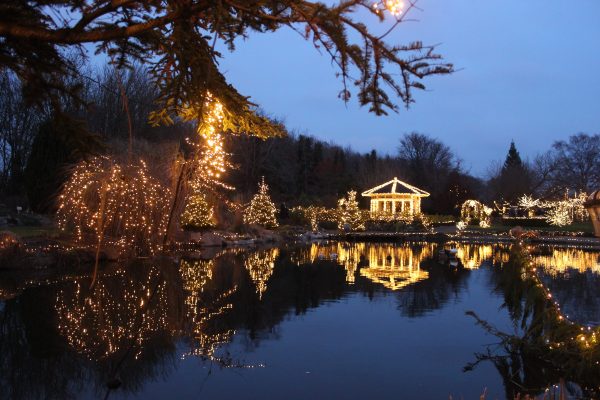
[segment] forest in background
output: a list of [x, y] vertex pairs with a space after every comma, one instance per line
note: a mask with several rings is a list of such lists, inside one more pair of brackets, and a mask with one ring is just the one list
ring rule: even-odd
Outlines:
[[[302, 133], [290, 132], [286, 137], [264, 140], [247, 135], [227, 136], [226, 145], [233, 167], [223, 179], [236, 189], [225, 195], [239, 203], [246, 203], [256, 191], [258, 182], [264, 176], [275, 202], [289, 206], [314, 204], [332, 207], [350, 189], [362, 191], [387, 181], [395, 176], [432, 193], [423, 204], [423, 211], [432, 214], [458, 214], [460, 205], [465, 199], [514, 202], [524, 193], [541, 198], [559, 198], [567, 193], [589, 192], [600, 187], [600, 136], [596, 134], [576, 134], [563, 141], [555, 142], [550, 149], [528, 160], [522, 159], [514, 143], [498, 150], [498, 158], [506, 157], [504, 162], [491, 162], [486, 177], [476, 177], [463, 167], [460, 156], [436, 138], [415, 132], [393, 135], [386, 133], [396, 150], [394, 154], [381, 155], [374, 150], [362, 153]], [[173, 166], [179, 153], [187, 151], [185, 138], [196, 135], [194, 125], [176, 121], [170, 126], [152, 126], [148, 121], [148, 115], [154, 108], [158, 93], [145, 70], [140, 67], [124, 70], [116, 70], [108, 65], [98, 70], [82, 63], [79, 78], [68, 84], [80, 87], [85, 105], [63, 98], [62, 110], [78, 122], [52, 114], [53, 107], [31, 108], [22, 100], [20, 82], [7, 71], [0, 75], [0, 163], [0, 201], [11, 207], [18, 205], [40, 212], [50, 212], [54, 209], [56, 196], [72, 164], [93, 154], [109, 154], [117, 159], [127, 157], [131, 134], [133, 157], [144, 158], [154, 176], [168, 184], [173, 181]]]

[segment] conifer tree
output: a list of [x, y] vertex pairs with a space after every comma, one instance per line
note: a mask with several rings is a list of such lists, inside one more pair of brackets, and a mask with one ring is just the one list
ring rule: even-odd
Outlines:
[[514, 142], [512, 140], [504, 163], [498, 175], [492, 179], [490, 183], [496, 200], [503, 200], [511, 203], [515, 203], [525, 194], [531, 192], [531, 175], [527, 166], [522, 160]]
[[503, 170], [518, 169], [523, 168], [523, 163], [519, 153], [515, 145], [514, 141], [511, 141], [511, 143], [504, 163]]
[[263, 177], [259, 186], [259, 191], [253, 198], [244, 213], [244, 223], [259, 225], [270, 228], [278, 227], [278, 224], [276, 218], [277, 209], [268, 192], [268, 186], [265, 182]]
[[[90, 45], [98, 53], [106, 54], [120, 67], [151, 60], [151, 73], [160, 93], [156, 103], [159, 108], [152, 116], [155, 123], [170, 123], [184, 105], [201, 115], [205, 97], [209, 93], [218, 98], [230, 113], [227, 117], [227, 130], [249, 132], [263, 137], [277, 136], [279, 129], [257, 113], [248, 96], [239, 93], [227, 80], [219, 65], [223, 52], [215, 47], [217, 37], [231, 52], [240, 44], [238, 39], [249, 35], [288, 29], [304, 32], [306, 39], [318, 49], [324, 49], [338, 70], [342, 85], [339, 97], [345, 101], [350, 100], [352, 87], [357, 87], [357, 100], [379, 116], [398, 109], [394, 96], [407, 106], [414, 102], [413, 91], [425, 89], [422, 79], [428, 76], [452, 73], [453, 65], [443, 62], [433, 47], [417, 41], [405, 45], [388, 43], [385, 37], [370, 30], [357, 10], [366, 10], [376, 22], [390, 23], [389, 31], [407, 19], [407, 14], [415, 5], [397, 0], [351, 0], [334, 3], [305, 0], [244, 1], [194, 0], [171, 1], [159, 0], [68, 0], [22, 1], [0, 1], [0, 15], [11, 17], [0, 19], [1, 67], [10, 69], [24, 82], [24, 97], [33, 102], [43, 103], [49, 98], [59, 100], [65, 93], [77, 98], [77, 86], [69, 84], [69, 77], [80, 74], [77, 62], [69, 58], [68, 54], [80, 54], [84, 58]], [[385, 16], [390, 14], [396, 21], [390, 22]], [[58, 108], [61, 102], [55, 101], [51, 104]]]
[[181, 217], [181, 226], [185, 229], [204, 229], [214, 227], [215, 225], [213, 218], [214, 214], [214, 209], [208, 202], [204, 194], [197, 193], [190, 196]]
[[364, 230], [365, 228], [363, 218], [356, 199], [356, 191], [348, 191], [347, 198], [341, 198], [338, 202], [338, 228], [342, 230], [347, 228], [348, 226], [351, 231]]

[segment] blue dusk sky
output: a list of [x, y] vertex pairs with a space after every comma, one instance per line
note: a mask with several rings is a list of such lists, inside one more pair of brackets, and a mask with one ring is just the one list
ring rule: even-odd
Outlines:
[[[383, 154], [395, 154], [400, 136], [407, 132], [418, 131], [439, 139], [451, 147], [471, 173], [483, 176], [493, 160], [503, 160], [513, 138], [523, 157], [530, 158], [549, 149], [552, 143], [579, 132], [600, 133], [600, 0], [555, 1], [477, 0], [421, 0], [418, 4], [422, 10], [413, 10], [411, 17], [419, 21], [404, 23], [388, 36], [388, 43], [403, 44], [419, 39], [426, 44], [440, 44], [438, 51], [459, 70], [455, 74], [426, 79], [427, 92], [416, 91], [416, 103], [386, 117], [378, 117], [359, 107], [355, 95], [347, 105], [336, 97], [342, 86], [327, 55], [322, 55], [298, 34], [288, 29], [268, 34], [252, 34], [248, 40], [238, 42], [236, 51], [232, 53], [221, 47], [224, 57], [220, 64], [230, 82], [270, 114], [283, 119], [289, 129], [364, 152], [374, 149]], [[365, 20], [373, 31], [381, 32], [393, 24], [389, 17], [382, 25], [373, 19]]]

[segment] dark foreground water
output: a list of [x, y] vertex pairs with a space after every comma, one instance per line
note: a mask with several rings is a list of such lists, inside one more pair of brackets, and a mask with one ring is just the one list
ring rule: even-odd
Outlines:
[[[352, 399], [375, 398], [408, 399], [477, 399], [486, 390], [488, 400], [513, 397], [517, 392], [537, 394], [553, 393], [556, 373], [527, 374], [526, 359], [508, 368], [481, 355], [496, 351], [499, 338], [486, 332], [466, 311], [472, 311], [501, 331], [518, 333], [524, 329], [515, 302], [515, 287], [507, 284], [505, 268], [510, 252], [506, 245], [444, 245], [458, 248], [458, 264], [439, 256], [442, 245], [415, 243], [410, 245], [325, 243], [296, 248], [251, 251], [229, 250], [209, 256], [187, 255], [179, 260], [143, 260], [105, 268], [95, 289], [89, 290], [90, 279], [86, 272], [59, 274], [21, 281], [4, 273], [0, 275], [0, 371], [0, 398], [15, 399], [27, 398], [260, 399]], [[600, 253], [581, 250], [542, 248], [533, 255], [541, 279], [576, 322], [591, 325], [600, 322]], [[571, 393], [581, 393], [576, 385], [570, 385]]]

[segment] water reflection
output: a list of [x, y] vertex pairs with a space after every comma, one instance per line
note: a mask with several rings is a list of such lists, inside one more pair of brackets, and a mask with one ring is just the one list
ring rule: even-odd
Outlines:
[[275, 265], [275, 261], [279, 254], [279, 248], [272, 248], [274, 249], [259, 250], [246, 255], [244, 263], [250, 274], [260, 298], [267, 289], [267, 283], [273, 272]]
[[542, 268], [548, 273], [552, 275], [557, 275], [574, 270], [581, 272], [591, 271], [596, 274], [600, 273], [600, 253], [596, 251], [589, 251], [572, 248], [562, 248], [540, 247], [533, 252], [533, 261], [535, 265]]
[[555, 300], [559, 303], [564, 314], [574, 321], [586, 325], [600, 325], [600, 281], [600, 253], [596, 251], [591, 251], [569, 248], [538, 247], [532, 253], [532, 264], [537, 267], [537, 273], [544, 284], [550, 291]]
[[[297, 248], [222, 251], [208, 258], [194, 253], [178, 259], [139, 260], [125, 265], [107, 267], [93, 290], [89, 289], [90, 276], [73, 273], [52, 279], [0, 280], [0, 284], [10, 281], [10, 293], [22, 293], [0, 303], [0, 392], [11, 398], [40, 398], [101, 397], [108, 393], [107, 383], [117, 381], [120, 385], [116, 393], [138, 393], [149, 382], [168, 377], [184, 358], [193, 357], [225, 367], [254, 366], [243, 362], [243, 354], [233, 354], [228, 347], [235, 338], [240, 339], [248, 349], [256, 349], [262, 340], [278, 338], [278, 326], [291, 317], [334, 301], [357, 294], [368, 301], [381, 295], [392, 299], [397, 317], [422, 318], [459, 300], [473, 275], [484, 270], [489, 272], [491, 286], [502, 296], [511, 319], [525, 327], [540, 310], [529, 310], [523, 300], [527, 290], [519, 284], [522, 277], [517, 269], [507, 267], [510, 253], [505, 245], [408, 243], [382, 244], [328, 242]], [[599, 312], [597, 294], [600, 289], [600, 281], [597, 277], [598, 253], [567, 249], [549, 249], [535, 255], [535, 262], [546, 266], [554, 262], [558, 270], [547, 274], [557, 295], [564, 291], [576, 307]], [[438, 256], [444, 248], [454, 248], [461, 265], [454, 269], [438, 262]], [[536, 383], [553, 381], [547, 376]], [[518, 363], [507, 369], [518, 370]], [[590, 273], [595, 279], [583, 279]]]
[[457, 250], [456, 256], [461, 262], [464, 267], [468, 269], [475, 269], [479, 268], [487, 261], [492, 261], [495, 263], [504, 263], [508, 261], [509, 257], [509, 246], [502, 244], [481, 244], [459, 243], [454, 243], [450, 244]]
[[421, 269], [421, 262], [432, 257], [435, 245], [430, 243], [416, 244], [387, 244], [334, 242], [326, 244], [313, 244], [310, 249], [310, 261], [327, 259], [335, 261], [344, 266], [346, 273], [346, 282], [355, 284], [357, 273], [375, 283], [381, 284], [386, 288], [392, 290], [398, 290], [415, 283], [427, 279], [429, 275], [427, 271]]
[[[547, 284], [556, 285], [554, 278], [559, 277], [567, 271], [579, 277], [594, 275], [592, 268], [599, 253], [572, 249], [530, 248], [531, 253], [516, 244], [512, 249], [509, 261], [500, 268], [494, 268], [491, 276], [497, 290], [504, 298], [503, 306], [508, 312], [512, 321], [512, 332], [504, 332], [496, 329], [490, 319], [475, 316], [482, 328], [498, 338], [500, 342], [488, 348], [486, 352], [478, 352], [474, 363], [467, 365], [466, 369], [470, 370], [482, 362], [491, 362], [503, 379], [506, 399], [527, 395], [546, 398], [597, 398], [600, 382], [598, 378], [600, 371], [600, 363], [596, 333], [599, 327], [594, 328], [579, 324], [572, 318], [566, 321], [560, 307], [564, 305], [554, 297], [554, 292], [549, 292]], [[598, 303], [598, 290], [593, 295], [589, 289], [589, 280], [577, 279], [568, 284], [571, 299], [583, 305], [582, 299], [594, 298], [594, 302]], [[559, 262], [555, 265], [540, 264], [541, 260], [550, 261], [548, 257]], [[547, 274], [538, 275], [540, 265], [544, 271], [552, 271]]]

